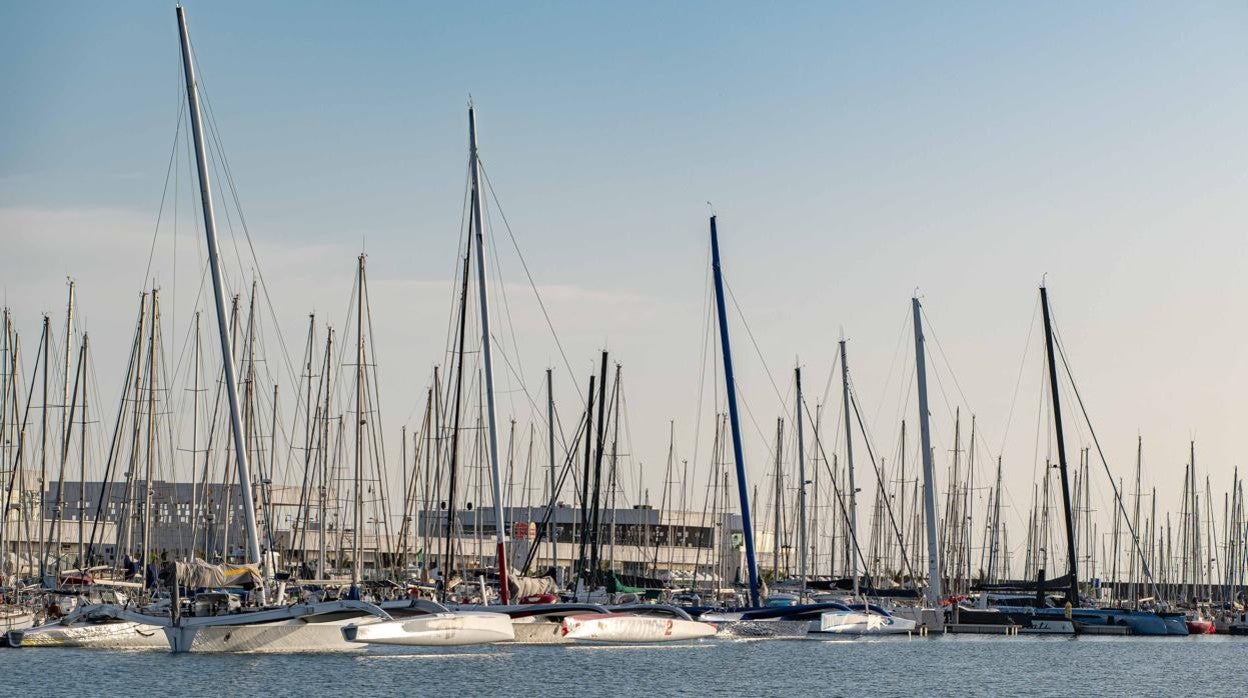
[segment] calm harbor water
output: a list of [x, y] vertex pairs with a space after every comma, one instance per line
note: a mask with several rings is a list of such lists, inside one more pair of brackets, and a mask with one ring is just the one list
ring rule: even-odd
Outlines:
[[1247, 690], [1239, 671], [1248, 652], [1248, 639], [1224, 637], [1158, 638], [1010, 638], [961, 636], [914, 639], [811, 641], [703, 641], [687, 645], [607, 647], [527, 646], [466, 647], [453, 649], [371, 648], [363, 652], [310, 655], [169, 655], [163, 652], [118, 652], [66, 649], [0, 650], [0, 695], [270, 695], [285, 696], [455, 695], [460, 696], [529, 695], [537, 696], [796, 695], [844, 696], [1163, 695], [1238, 696]]

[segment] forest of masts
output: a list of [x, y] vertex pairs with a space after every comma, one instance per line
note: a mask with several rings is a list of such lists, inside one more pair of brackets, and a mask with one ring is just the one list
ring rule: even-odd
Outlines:
[[[253, 281], [248, 297], [234, 296], [230, 314], [259, 526], [268, 565], [307, 578], [332, 579], [374, 549], [372, 576], [399, 579], [427, 574], [434, 565], [464, 571], [488, 569], [492, 521], [457, 514], [485, 506], [490, 498], [479, 366], [474, 364], [467, 264], [463, 265], [446, 353], [448, 366], [434, 366], [416, 426], [399, 428], [398, 468], [389, 467], [377, 397], [381, 386], [373, 343], [365, 257], [359, 256], [345, 329], [336, 329], [310, 314], [298, 366], [265, 342], [265, 324], [277, 325], [267, 298]], [[101, 402], [89, 336], [76, 325], [76, 286], [71, 281], [63, 324], [44, 314], [36, 341], [25, 340], [5, 307], [0, 345], [0, 476], [8, 513], [0, 522], [0, 548], [27, 573], [51, 576], [89, 567], [121, 569], [127, 556], [135, 560], [199, 557], [218, 562], [239, 556], [240, 502], [230, 502], [234, 475], [221, 377], [196, 311], [174, 357], [164, 336], [160, 289], [140, 293], [128, 359], [121, 369], [121, 396], [108, 404]], [[921, 585], [926, 551], [918, 446], [904, 419], [896, 424], [887, 458], [866, 427], [841, 342], [838, 395], [807, 410], [806, 482], [799, 481], [792, 413], [778, 417], [753, 488], [755, 527], [763, 576], [773, 584], [796, 580], [803, 563], [810, 579], [858, 578], [869, 590]], [[544, 522], [548, 505], [562, 501], [581, 508], [572, 538], [590, 551], [580, 568], [616, 569], [614, 511], [636, 505], [699, 514], [703, 526], [725, 528], [737, 500], [725, 416], [715, 409], [710, 452], [680, 458], [672, 422], [657, 492], [646, 481], [647, 467], [633, 454], [621, 366], [608, 370], [605, 351], [568, 437], [553, 398], [554, 371], [547, 369], [538, 392], [504, 426], [504, 502], [515, 521]], [[1098, 448], [1082, 447], [1073, 473], [1072, 512], [1078, 561], [1088, 592], [1125, 605], [1152, 598], [1184, 603], [1234, 601], [1246, 582], [1244, 491], [1237, 469], [1219, 498], [1209, 476], [1200, 474], [1191, 443], [1179, 511], [1160, 511], [1156, 487], [1142, 483], [1143, 438], [1129, 477], [1110, 482]], [[976, 419], [953, 408], [950, 447], [932, 455], [944, 466], [939, 478], [939, 541], [945, 588], [953, 596], [972, 593], [979, 584], [1060, 576], [1066, 565], [1063, 510], [1055, 463], [1047, 456], [1021, 507], [1003, 484], [1003, 458], [988, 455]], [[699, 579], [739, 577], [737, 554], [717, 545], [698, 558]], [[659, 577], [672, 566], [648, 531], [641, 546], [653, 549], [645, 576]], [[529, 556], [511, 563], [531, 572], [551, 563], [540, 539]], [[189, 498], [152, 485], [167, 481], [189, 483]], [[106, 483], [92, 498], [66, 497], [90, 482]], [[157, 529], [176, 531], [175, 544], [155, 542]], [[827, 403], [841, 408], [830, 430]]]

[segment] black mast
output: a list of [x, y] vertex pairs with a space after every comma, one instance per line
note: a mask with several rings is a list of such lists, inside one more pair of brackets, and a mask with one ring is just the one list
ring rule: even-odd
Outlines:
[[454, 560], [453, 537], [455, 533], [455, 504], [458, 463], [458, 452], [464, 367], [464, 361], [469, 265], [472, 235], [468, 235], [468, 248], [464, 257], [458, 336], [457, 372], [454, 394], [449, 471], [449, 484], [447, 502], [447, 515], [446, 546], [443, 552], [443, 589], [442, 594], [445, 599], [446, 586], [449, 582]]
[[606, 384], [606, 373], [608, 366], [608, 353], [603, 351], [601, 357], [601, 368], [598, 382], [602, 393], [598, 402], [598, 410], [595, 441], [596, 449], [591, 507], [590, 540], [590, 561], [591, 579], [597, 580], [599, 574], [600, 554], [600, 522], [602, 471], [604, 453], [605, 409], [607, 401]]
[[1068, 567], [1069, 579], [1068, 601], [1075, 606], [1079, 605], [1077, 564], [1067, 464], [1057, 376], [1054, 343], [1048, 298], [1046, 289], [1043, 285], [1040, 289], [1045, 334], [1046, 350], [1056, 436], [1062, 491], [1062, 495], [1068, 551]]
[[591, 374], [589, 379], [588, 396], [586, 411], [585, 452], [585, 457], [582, 475], [580, 529], [576, 575], [578, 579], [582, 577], [586, 568], [586, 546], [589, 539], [589, 499], [590, 467], [592, 443], [591, 438], [593, 419], [593, 410], [595, 395], [595, 384], [596, 376]]

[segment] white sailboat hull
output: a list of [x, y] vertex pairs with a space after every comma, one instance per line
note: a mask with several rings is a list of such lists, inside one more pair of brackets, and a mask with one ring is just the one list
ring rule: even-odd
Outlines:
[[811, 632], [839, 635], [877, 635], [904, 634], [913, 631], [917, 624], [912, 620], [885, 615], [851, 610], [852, 611], [831, 611], [823, 613], [817, 623], [812, 623]]
[[373, 624], [390, 618], [384, 611], [368, 603], [357, 601], [334, 601], [311, 604], [299, 604], [241, 614], [184, 618], [181, 624], [164, 628], [168, 646], [174, 653], [189, 652], [273, 653], [346, 651], [357, 650], [360, 646], [344, 641], [343, 628]]
[[343, 640], [342, 629], [347, 625], [373, 622], [371, 617], [357, 617], [345, 620], [316, 622], [294, 619], [252, 624], [212, 626], [201, 628], [196, 632], [191, 644], [191, 651], [197, 653], [225, 652], [242, 653], [275, 653], [349, 651], [360, 650], [363, 646]]
[[714, 636], [716, 632], [715, 626], [698, 621], [652, 616], [608, 613], [575, 615], [564, 619], [562, 633], [569, 641], [596, 643], [651, 643], [690, 640]]
[[69, 624], [54, 623], [21, 630], [14, 630], [8, 634], [9, 644], [15, 647], [73, 647], [128, 650], [135, 649], [167, 649], [167, 643], [161, 626], [123, 620], [100, 622], [77, 622]]
[[0, 607], [0, 634], [4, 634], [12, 630], [20, 630], [32, 627], [34, 625], [35, 615], [35, 611], [19, 606], [8, 606], [6, 607]]
[[353, 643], [414, 646], [456, 646], [494, 643], [513, 640], [515, 636], [511, 618], [504, 614], [484, 612], [454, 612], [429, 614], [406, 619], [343, 627], [340, 639]]

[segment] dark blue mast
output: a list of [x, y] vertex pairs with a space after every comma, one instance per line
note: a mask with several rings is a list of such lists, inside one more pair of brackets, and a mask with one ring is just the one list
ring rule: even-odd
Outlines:
[[1059, 393], [1059, 380], [1056, 366], [1054, 341], [1047, 290], [1046, 286], [1041, 286], [1040, 290], [1050, 389], [1060, 471], [1067, 543], [1068, 559], [1069, 589], [1067, 593], [1068, 602], [1076, 607], [1080, 606], [1078, 587], [1077, 560], [1072, 512], [1062, 417]]
[[754, 607], [759, 607], [759, 586], [747, 482], [742, 447], [733, 366], [732, 362], [723, 282], [722, 277], [715, 215], [710, 217], [710, 223], [713, 274], [715, 286], [717, 311], [726, 386], [726, 391], [733, 442], [733, 446], [747, 560], [750, 591], [750, 604]]

